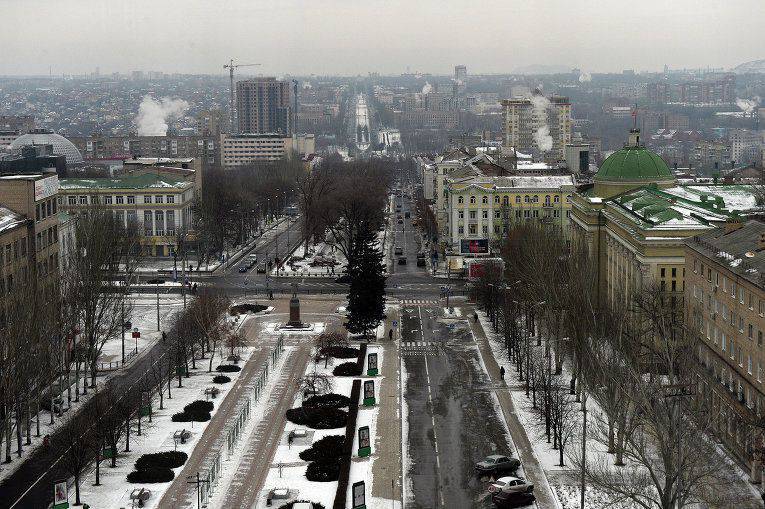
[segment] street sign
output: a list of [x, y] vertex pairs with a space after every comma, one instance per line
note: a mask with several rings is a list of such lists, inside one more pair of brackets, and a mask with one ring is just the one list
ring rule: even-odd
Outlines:
[[371, 448], [370, 431], [368, 426], [364, 426], [359, 428], [358, 432], [358, 436], [359, 446], [358, 453], [359, 457], [368, 457], [371, 453]]
[[365, 500], [365, 485], [364, 481], [358, 481], [352, 485], [352, 495], [353, 509], [366, 509]]
[[69, 507], [68, 498], [68, 486], [66, 480], [54, 482], [54, 502], [53, 509], [65, 509]]
[[136, 328], [134, 328], [132, 332], [132, 338], [140, 338], [140, 333], [138, 329]]
[[368, 357], [367, 362], [367, 376], [376, 376], [378, 373], [378, 353], [369, 353], [367, 357]]
[[368, 380], [364, 382], [364, 391], [363, 406], [374, 406], [376, 402], [375, 395], [374, 384], [374, 380]]

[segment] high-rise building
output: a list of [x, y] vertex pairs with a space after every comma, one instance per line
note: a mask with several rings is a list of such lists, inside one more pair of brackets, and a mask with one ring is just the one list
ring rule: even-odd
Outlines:
[[464, 81], [466, 77], [467, 73], [466, 66], [464, 65], [457, 65], [454, 69], [454, 78], [455, 80]]
[[567, 97], [553, 96], [546, 98], [538, 94], [532, 97], [516, 98], [502, 101], [503, 113], [503, 144], [507, 147], [514, 147], [517, 151], [525, 152], [534, 151], [563, 160], [565, 156], [565, 145], [571, 142], [571, 103]]
[[278, 81], [274, 78], [260, 78], [237, 82], [236, 93], [236, 108], [238, 116], [238, 133], [279, 133], [285, 135], [292, 135], [292, 112], [290, 86], [289, 81]]

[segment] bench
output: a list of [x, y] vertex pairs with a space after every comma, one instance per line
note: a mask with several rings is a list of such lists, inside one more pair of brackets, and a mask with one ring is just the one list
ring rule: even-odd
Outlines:
[[177, 444], [178, 443], [185, 444], [187, 439], [188, 439], [192, 436], [191, 435], [190, 431], [184, 429], [180, 430], [176, 430], [173, 435], [174, 442]]
[[216, 387], [209, 387], [204, 390], [204, 393], [207, 399], [208, 398], [215, 399], [218, 394], [219, 394], [220, 390]]
[[151, 491], [145, 488], [137, 488], [132, 490], [130, 495], [130, 499], [133, 503], [137, 502], [138, 507], [143, 507], [145, 502], [149, 499], [151, 495]]

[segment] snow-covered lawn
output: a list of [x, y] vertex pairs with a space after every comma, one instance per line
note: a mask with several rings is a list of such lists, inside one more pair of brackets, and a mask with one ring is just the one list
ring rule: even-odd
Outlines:
[[[306, 253], [304, 244], [299, 245], [279, 270], [279, 275], [283, 276], [308, 277], [326, 276], [324, 277], [338, 276], [344, 273], [347, 262], [340, 250], [323, 242], [309, 247]], [[276, 267], [271, 272], [276, 276]]]
[[[130, 453], [124, 453], [125, 440], [121, 442], [116, 468], [110, 468], [110, 460], [103, 460], [100, 468], [101, 486], [93, 486], [95, 476], [94, 465], [89, 468], [89, 472], [81, 480], [81, 500], [93, 507], [103, 507], [108, 508], [131, 507], [130, 494], [133, 489], [143, 487], [151, 491], [151, 496], [144, 506], [147, 508], [156, 507], [165, 490], [170, 486], [172, 482], [149, 484], [131, 484], [126, 481], [126, 477], [133, 469], [135, 461], [144, 454], [177, 449], [191, 455], [209, 422], [198, 422], [176, 423], [171, 420], [172, 415], [182, 411], [184, 406], [195, 400], [206, 400], [204, 390], [209, 387], [217, 387], [221, 392], [214, 400], [213, 416], [229, 391], [234, 385], [241, 372], [227, 373], [232, 381], [225, 384], [213, 384], [212, 379], [217, 373], [207, 373], [206, 364], [204, 360], [197, 363], [197, 370], [191, 370], [189, 378], [182, 377], [183, 388], [177, 388], [177, 377], [174, 381], [171, 389], [172, 399], [168, 399], [165, 390], [164, 409], [159, 411], [159, 396], [155, 397], [153, 401], [154, 411], [151, 424], [146, 417], [142, 419], [142, 436], [136, 436], [134, 431], [130, 438]], [[183, 444], [175, 444], [173, 432], [184, 429], [191, 432], [191, 437]], [[240, 365], [244, 365], [252, 353], [252, 348], [242, 348], [242, 360]], [[74, 489], [70, 487], [70, 502], [74, 501]], [[174, 468], [176, 476], [183, 467]]]

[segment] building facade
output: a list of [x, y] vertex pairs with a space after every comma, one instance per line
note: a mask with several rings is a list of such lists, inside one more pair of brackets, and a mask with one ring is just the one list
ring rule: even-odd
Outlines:
[[72, 137], [71, 140], [86, 160], [90, 161], [99, 160], [119, 160], [130, 159], [134, 157], [171, 158], [194, 158], [207, 167], [214, 166], [220, 162], [220, 138], [216, 135], [184, 135], [150, 136], [126, 135], [104, 136], [100, 134], [94, 134], [86, 137]]
[[[533, 96], [532, 98], [515, 98], [502, 101], [503, 115], [503, 144], [507, 147], [513, 147], [518, 151], [543, 153], [559, 160], [565, 159], [565, 145], [571, 142], [571, 105], [567, 97], [555, 96], [537, 99]], [[540, 136], [538, 132], [546, 127], [552, 140], [552, 146], [548, 149], [538, 143]]]
[[222, 148], [222, 167], [229, 168], [264, 161], [273, 161], [291, 157], [295, 152], [301, 157], [315, 152], [315, 139], [313, 134], [303, 134], [290, 137], [286, 137], [277, 133], [246, 133], [248, 134], [226, 135], [222, 136], [221, 142]]
[[757, 221], [739, 222], [734, 220], [723, 227], [701, 234], [687, 241], [685, 254], [686, 292], [686, 322], [696, 325], [699, 337], [698, 350], [699, 364], [699, 396], [704, 398], [711, 411], [710, 415], [718, 436], [739, 459], [750, 466], [754, 482], [758, 482], [761, 469], [761, 453], [765, 442], [762, 429], [752, 425], [762, 418], [765, 401], [765, 352], [763, 342], [765, 330], [765, 223]]
[[279, 81], [274, 78], [260, 78], [236, 82], [236, 104], [238, 133], [278, 133], [284, 136], [289, 136], [293, 133], [292, 120], [292, 110], [290, 86], [289, 81]]

